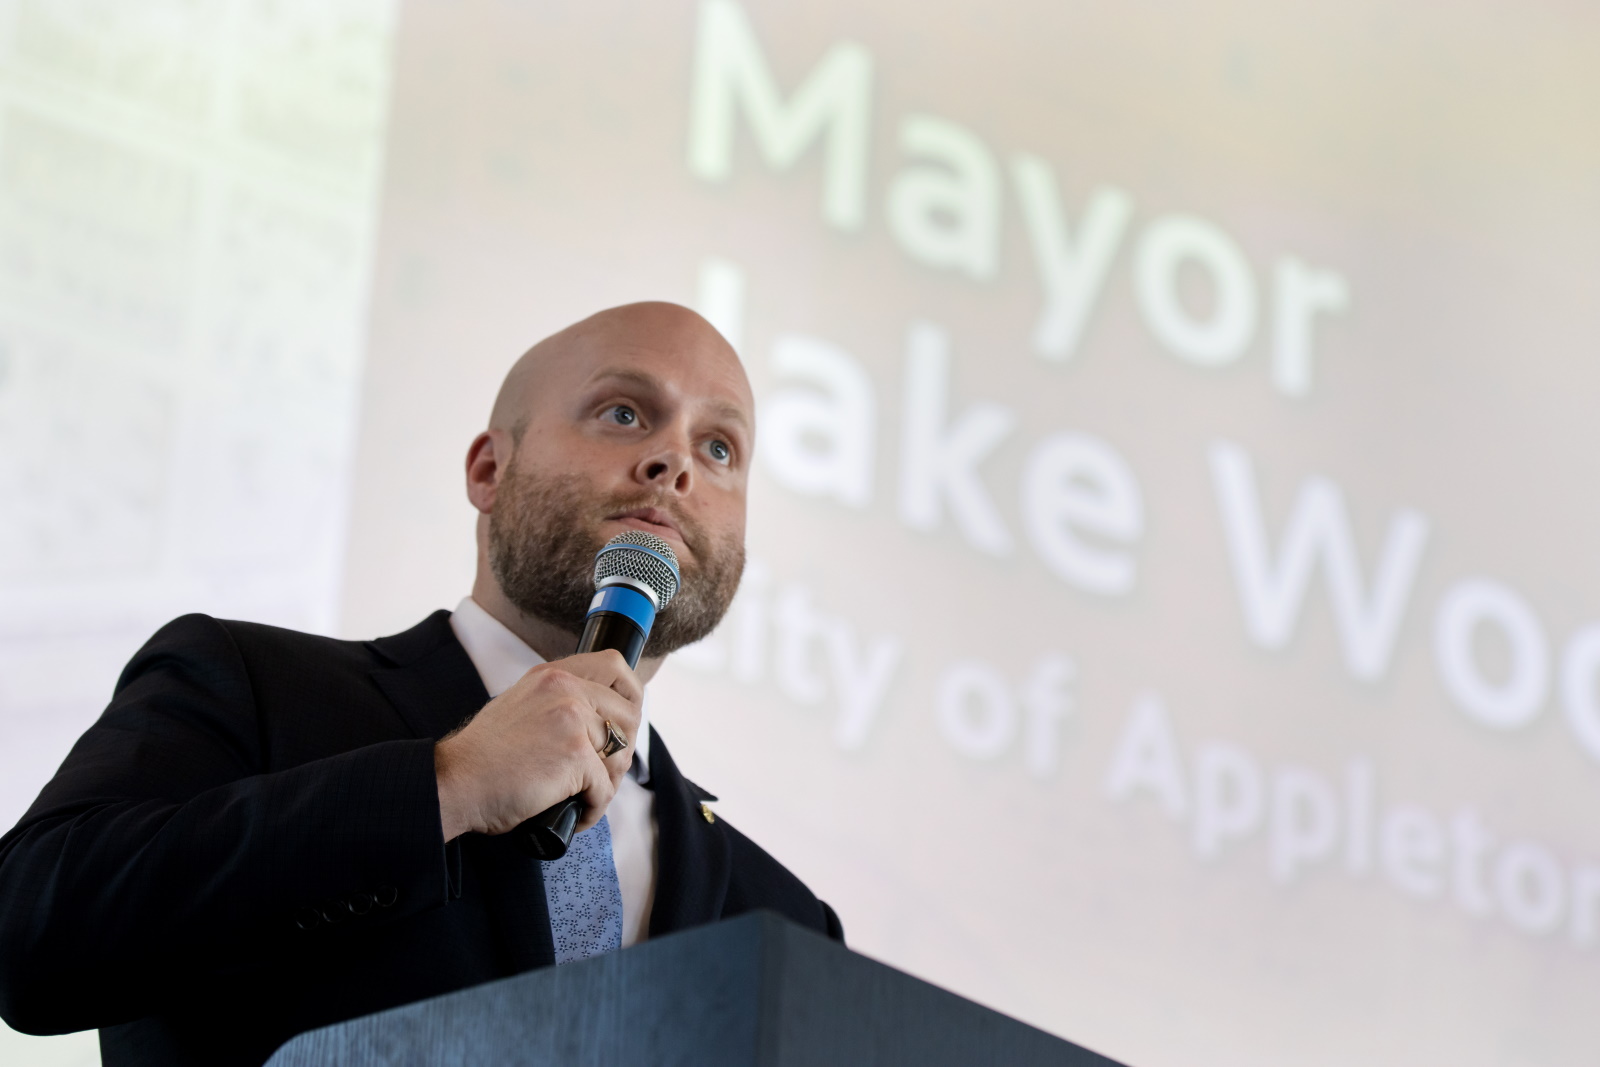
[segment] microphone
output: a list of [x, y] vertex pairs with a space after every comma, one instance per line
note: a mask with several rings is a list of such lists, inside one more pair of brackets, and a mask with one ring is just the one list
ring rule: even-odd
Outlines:
[[[595, 588], [576, 653], [614, 649], [622, 653], [631, 670], [636, 666], [659, 611], [665, 609], [680, 588], [679, 564], [670, 544], [644, 531], [631, 530], [615, 536], [596, 553], [593, 578]], [[558, 860], [566, 853], [584, 809], [582, 798], [574, 795], [522, 823], [517, 829], [527, 850], [539, 860]]]

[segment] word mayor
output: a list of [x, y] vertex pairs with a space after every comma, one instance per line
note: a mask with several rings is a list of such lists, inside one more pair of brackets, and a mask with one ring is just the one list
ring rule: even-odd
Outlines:
[[[992, 281], [998, 272], [1007, 169], [1043, 298], [1031, 336], [1035, 353], [1048, 362], [1065, 362], [1077, 351], [1121, 248], [1131, 247], [1133, 291], [1140, 318], [1160, 347], [1187, 365], [1201, 369], [1229, 366], [1245, 355], [1267, 321], [1272, 384], [1284, 396], [1304, 396], [1312, 390], [1316, 321], [1349, 309], [1349, 284], [1339, 273], [1286, 254], [1272, 263], [1268, 299], [1239, 242], [1213, 221], [1188, 213], [1159, 214], [1129, 234], [1136, 207], [1131, 193], [1107, 184], [1091, 190], [1071, 228], [1053, 167], [1032, 152], [1015, 152], [1004, 169], [994, 150], [974, 131], [941, 116], [914, 112], [900, 118], [896, 146], [903, 164], [884, 189], [885, 224], [896, 245], [913, 263], [980, 282]], [[716, 185], [732, 179], [739, 119], [767, 167], [780, 171], [794, 167], [814, 144], [822, 156], [821, 218], [825, 225], [849, 234], [867, 226], [875, 64], [870, 50], [855, 41], [836, 42], [785, 97], [746, 13], [734, 0], [705, 0], [700, 7], [688, 123], [688, 167], [693, 176]], [[1181, 299], [1179, 276], [1188, 271], [1205, 278], [1211, 295], [1209, 310], [1198, 314]]]

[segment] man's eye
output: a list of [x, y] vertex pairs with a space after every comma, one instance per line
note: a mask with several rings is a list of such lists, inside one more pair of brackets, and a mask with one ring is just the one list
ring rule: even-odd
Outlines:
[[708, 447], [713, 459], [720, 463], [726, 463], [731, 461], [731, 449], [726, 442], [719, 440], [713, 440]]
[[626, 405], [616, 405], [609, 410], [608, 415], [616, 422], [621, 425], [634, 425], [637, 420], [637, 415], [633, 408]]

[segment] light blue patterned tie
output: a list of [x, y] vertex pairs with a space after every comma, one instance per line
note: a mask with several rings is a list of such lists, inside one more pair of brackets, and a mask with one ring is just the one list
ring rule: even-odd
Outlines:
[[608, 818], [604, 816], [595, 827], [574, 836], [567, 852], [561, 859], [542, 863], [545, 890], [555, 948], [556, 964], [563, 964], [621, 948], [622, 933], [622, 902]]

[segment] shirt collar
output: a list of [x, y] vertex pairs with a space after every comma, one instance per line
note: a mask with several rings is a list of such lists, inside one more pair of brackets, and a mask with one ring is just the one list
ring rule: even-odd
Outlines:
[[[451, 628], [470, 658], [491, 698], [497, 697], [510, 688], [531, 668], [545, 662], [544, 658], [468, 596], [460, 601], [450, 619]], [[638, 737], [634, 739], [634, 761], [629, 773], [642, 784], [649, 781], [649, 753], [648, 692], [642, 706]]]

